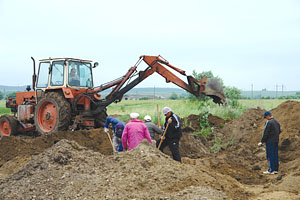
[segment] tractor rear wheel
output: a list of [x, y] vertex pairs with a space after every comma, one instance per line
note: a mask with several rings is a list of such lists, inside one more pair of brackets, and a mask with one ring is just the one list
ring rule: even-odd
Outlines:
[[16, 119], [9, 115], [4, 115], [0, 117], [0, 135], [2, 136], [6, 136], [15, 135], [17, 132], [17, 124], [18, 124]]
[[106, 107], [102, 112], [95, 116], [95, 128], [97, 128], [104, 127], [107, 116]]
[[36, 130], [42, 134], [48, 133], [49, 134], [55, 131], [66, 130], [68, 129], [71, 119], [71, 108], [69, 102], [62, 95], [57, 92], [50, 92], [45, 95], [45, 97], [40, 100], [37, 105], [35, 111], [35, 122]]

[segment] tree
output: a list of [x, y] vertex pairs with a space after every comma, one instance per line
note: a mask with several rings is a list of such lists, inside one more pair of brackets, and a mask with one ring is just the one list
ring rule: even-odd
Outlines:
[[3, 91], [2, 93], [0, 90], [0, 99], [1, 101], [4, 97]]
[[224, 86], [223, 80], [219, 77], [218, 76], [214, 76], [212, 72], [210, 71], [205, 71], [201, 73], [197, 73], [194, 69], [192, 74], [199, 82], [200, 80], [200, 79], [204, 77], [217, 79], [222, 86]]
[[138, 99], [140, 100], [149, 100], [149, 97], [142, 97], [140, 98]]
[[16, 92], [13, 92], [9, 94], [6, 96], [9, 98], [15, 98], [16, 96]]
[[[224, 92], [228, 102], [228, 104], [234, 107], [238, 107], [238, 99], [240, 99], [242, 98], [241, 94], [241, 90], [235, 87], [228, 87], [224, 86], [223, 80], [219, 77], [218, 76], [214, 76], [212, 72], [210, 71], [199, 73], [197, 73], [194, 69], [193, 74], [193, 75], [198, 81], [203, 77], [212, 78], [218, 80], [218, 81], [224, 89]], [[202, 96], [199, 98], [195, 97], [195, 96], [190, 94], [189, 97], [190, 100], [197, 100], [204, 101], [208, 101], [210, 98], [206, 96]]]
[[[216, 76], [215, 77], [211, 71], [205, 71], [201, 73], [197, 73], [194, 69], [192, 74], [193, 76], [193, 77], [197, 79], [199, 82], [201, 78], [205, 77], [209, 78], [213, 78], [217, 80], [218, 80], [222, 87], [224, 87], [223, 81], [220, 77]], [[197, 97], [191, 94], [190, 94], [188, 98], [189, 99], [193, 101], [198, 100], [202, 101], [206, 101], [210, 99], [209, 97], [202, 95], [204, 96]]]
[[226, 87], [226, 85], [224, 89], [225, 95], [227, 99], [228, 104], [234, 107], [238, 107], [239, 103], [238, 105], [238, 99], [241, 99], [242, 98], [241, 94], [241, 90], [239, 90], [239, 89], [235, 87], [229, 87], [231, 86]]
[[173, 92], [169, 98], [169, 99], [173, 100], [177, 100], [179, 98], [177, 94], [174, 92]]

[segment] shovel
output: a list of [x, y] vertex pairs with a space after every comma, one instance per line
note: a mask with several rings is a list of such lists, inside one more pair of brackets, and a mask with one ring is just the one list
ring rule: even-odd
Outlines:
[[[168, 128], [169, 124], [169, 122], [168, 122], [165, 130], [164, 131], [162, 138], [163, 137], [164, 137]], [[158, 148], [159, 150], [161, 145], [163, 141], [161, 138], [159, 145], [158, 144]]]
[[113, 144], [110, 136], [108, 132], [106, 132], [107, 135], [109, 139], [112, 146], [114, 152], [116, 153], [117, 152]]

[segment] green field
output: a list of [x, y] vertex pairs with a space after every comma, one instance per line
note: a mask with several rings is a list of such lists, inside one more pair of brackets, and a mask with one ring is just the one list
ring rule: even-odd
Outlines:
[[[210, 103], [204, 106], [200, 107], [201, 102], [192, 102], [188, 100], [131, 100], [123, 101], [117, 104], [113, 103], [107, 109], [108, 116], [109, 115], [119, 116], [120, 120], [129, 121], [129, 114], [133, 112], [139, 112], [141, 120], [146, 115], [150, 115], [155, 123], [157, 123], [157, 104], [159, 108], [159, 114], [160, 122], [162, 123], [164, 119], [162, 112], [162, 108], [166, 106], [170, 107], [173, 111], [181, 117], [186, 117], [192, 114], [199, 114], [204, 111], [207, 111], [212, 114], [221, 117], [225, 119], [229, 118], [233, 119], [243, 113], [246, 109], [251, 108], [255, 108], [259, 107], [263, 109], [270, 110], [276, 107], [280, 104], [286, 100], [275, 100], [272, 99], [268, 100], [239, 100], [240, 106], [237, 108], [233, 108], [230, 106], [220, 106], [216, 104]], [[5, 101], [1, 99], [0, 104], [0, 115], [9, 114], [10, 110], [5, 107]]]
[[205, 107], [200, 107], [200, 102], [192, 102], [188, 100], [134, 100], [129, 100], [127, 101], [123, 101], [117, 104], [112, 104], [108, 107], [107, 111], [108, 115], [122, 115], [121, 120], [128, 121], [130, 112], [137, 112], [141, 115], [140, 120], [147, 114], [154, 118], [153, 122], [157, 122], [157, 104], [159, 107], [160, 119], [161, 123], [164, 117], [161, 111], [163, 107], [168, 106], [177, 114], [181, 117], [186, 117], [192, 114], [199, 114], [205, 110], [214, 115], [216, 115], [225, 119], [230, 118], [232, 119], [242, 114], [246, 109], [251, 108], [255, 108], [259, 107], [263, 109], [270, 110], [276, 107], [280, 104], [286, 100], [239, 100], [240, 106], [237, 108], [233, 108], [230, 106], [220, 106], [214, 103], [210, 103]]
[[6, 114], [10, 114], [10, 109], [6, 108], [5, 103], [7, 102], [4, 100], [0, 100], [0, 115]]

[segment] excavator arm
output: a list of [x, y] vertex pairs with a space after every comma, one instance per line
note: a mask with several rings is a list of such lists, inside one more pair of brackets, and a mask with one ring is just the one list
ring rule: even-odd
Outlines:
[[[154, 68], [156, 72], [165, 78], [167, 83], [171, 82], [192, 94], [196, 96], [200, 96], [203, 95], [211, 97], [215, 103], [223, 104], [226, 103], [226, 98], [224, 94], [223, 89], [221, 85], [216, 79], [212, 79], [205, 77], [203, 78], [199, 81], [193, 77], [191, 76], [187, 76], [185, 72], [185, 71], [182, 70], [173, 66], [173, 65], [169, 64], [169, 62], [160, 56], [154, 57], [156, 56], [141, 56], [140, 58], [144, 60], [149, 66], [154, 66], [151, 68]], [[171, 68], [181, 74], [187, 77], [187, 79], [188, 83], [187, 83], [183, 81], [170, 71], [163, 66], [162, 64], [163, 64]]]
[[[175, 67], [166, 60], [160, 56], [150, 56], [142, 55], [139, 59], [135, 65], [129, 69], [127, 73], [123, 76], [115, 80], [95, 88], [95, 92], [99, 93], [100, 92], [110, 88], [114, 87], [110, 93], [105, 98], [97, 103], [97, 109], [88, 113], [94, 115], [105, 109], [109, 105], [114, 102], [118, 102], [122, 100], [123, 95], [151, 75], [156, 72], [166, 79], [167, 83], [171, 82], [183, 89], [194, 95], [198, 97], [199, 96], [203, 95], [211, 97], [215, 103], [223, 104], [226, 103], [226, 98], [224, 94], [223, 89], [221, 85], [216, 79], [212, 79], [204, 77], [199, 81], [193, 77], [186, 75], [185, 71]], [[182, 75], [187, 77], [187, 83], [182, 80], [173, 73], [165, 67], [169, 67]], [[143, 61], [149, 66], [143, 71], [136, 72], [137, 67]]]

